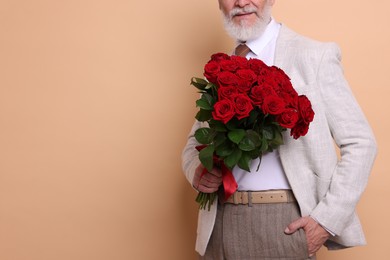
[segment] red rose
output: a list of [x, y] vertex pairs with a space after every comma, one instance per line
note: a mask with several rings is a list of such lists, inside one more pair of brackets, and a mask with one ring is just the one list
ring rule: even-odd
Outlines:
[[247, 95], [243, 94], [237, 94], [235, 97], [235, 105], [236, 117], [239, 119], [241, 119], [249, 116], [249, 114], [253, 109], [252, 103], [250, 98]]
[[224, 53], [215, 53], [217, 54], [213, 54], [211, 57], [212, 62], [213, 61], [217, 61], [218, 62], [222, 60], [230, 60], [230, 56]]
[[238, 82], [238, 77], [234, 74], [231, 72], [225, 71], [220, 73], [219, 74], [217, 80], [220, 86], [237, 86]]
[[261, 106], [263, 102], [264, 96], [264, 92], [262, 87], [258, 86], [254, 86], [251, 90], [250, 96], [254, 105], [259, 106]]
[[270, 71], [268, 67], [267, 68], [263, 68], [259, 73], [256, 73], [256, 71], [254, 71], [258, 76], [257, 81], [259, 85], [260, 85], [270, 79], [270, 73], [269, 73]]
[[242, 93], [246, 93], [249, 92], [252, 86], [248, 81], [238, 78], [238, 82], [237, 87], [238, 91]]
[[239, 80], [238, 81], [238, 86], [237, 84], [238, 90], [242, 93], [248, 93], [255, 82], [256, 82], [257, 78], [256, 74], [251, 70], [247, 69], [241, 69], [237, 71], [236, 74]]
[[284, 102], [280, 97], [273, 95], [269, 96], [267, 96], [265, 97], [262, 105], [262, 109], [265, 114], [277, 115], [280, 114], [285, 111], [286, 106]]
[[217, 78], [219, 73], [220, 73], [220, 68], [219, 64], [215, 61], [211, 61], [207, 63], [204, 68], [204, 75], [209, 82], [216, 83]]
[[238, 67], [237, 63], [233, 60], [221, 60], [219, 63], [220, 66], [223, 71], [227, 71], [234, 72], [236, 71]]
[[[263, 83], [261, 84], [270, 86], [274, 89], [275, 93], [276, 93], [280, 91], [280, 87], [279, 87], [278, 83], [275, 78], [270, 75], [272, 74], [269, 74], [267, 75], [262, 79], [259, 77], [258, 76], [258, 80], [262, 80], [262, 81]], [[260, 81], [259, 84], [260, 86]]]
[[285, 81], [285, 80], [289, 80], [289, 79], [283, 71], [278, 68], [274, 66], [270, 67], [270, 78], [272, 78], [277, 84], [282, 85], [281, 83]]
[[262, 89], [264, 93], [264, 97], [268, 96], [272, 96], [272, 95], [276, 96], [277, 95], [272, 85], [268, 84], [269, 83], [264, 83], [264, 86], [263, 84]]
[[239, 78], [244, 80], [248, 82], [248, 84], [252, 86], [255, 82], [256, 82], [257, 78], [256, 74], [251, 70], [247, 69], [241, 69], [237, 71], [236, 74]]
[[298, 139], [301, 136], [303, 136], [307, 134], [309, 127], [310, 126], [302, 121], [300, 121], [296, 126], [291, 129], [290, 135], [293, 136], [294, 139]]
[[218, 88], [218, 98], [219, 100], [226, 99], [233, 99], [236, 94], [238, 94], [237, 88], [233, 86], [225, 86], [227, 87], [222, 87]]
[[295, 94], [284, 92], [280, 92], [278, 96], [282, 98], [286, 104], [286, 106], [291, 108], [298, 109], [298, 95], [293, 95]]
[[273, 73], [276, 75], [278, 75], [278, 77], [288, 79], [286, 80], [290, 80], [290, 79], [286, 73], [281, 69], [275, 66], [271, 66], [270, 69], [272, 72]]
[[290, 78], [286, 75], [284, 71], [274, 66], [270, 68], [270, 78], [272, 79], [272, 83], [275, 89], [275, 90], [279, 96], [283, 96], [285, 95], [281, 93], [288, 93], [294, 100], [296, 95], [298, 95], [291, 83]]
[[282, 83], [283, 91], [291, 95], [292, 96], [298, 96], [298, 95], [294, 88], [293, 88], [292, 84], [290, 80], [285, 79]]
[[295, 109], [287, 109], [275, 119], [277, 120], [277, 121], [280, 125], [281, 126], [285, 128], [293, 128], [296, 124], [299, 118], [298, 113]]
[[298, 97], [298, 109], [301, 116], [303, 120], [306, 124], [308, 124], [313, 121], [314, 117], [314, 112], [312, 109], [311, 103], [308, 98], [304, 95], [302, 95]]
[[231, 59], [235, 61], [239, 69], [248, 69], [249, 67], [248, 61], [245, 57], [237, 56], [232, 56]]
[[276, 94], [272, 87], [268, 85], [263, 85], [265, 86], [255, 86], [251, 89], [251, 93], [250, 96], [252, 99], [253, 104], [260, 107], [263, 105], [264, 98], [267, 96], [275, 96]]
[[269, 68], [263, 61], [256, 59], [251, 59], [248, 61], [249, 67], [250, 69], [254, 71], [257, 75], [262, 74], [260, 73], [264, 70], [268, 70]]
[[224, 99], [219, 101], [214, 104], [214, 110], [212, 113], [213, 118], [216, 120], [221, 121], [225, 124], [231, 119], [234, 117], [235, 113], [235, 107], [233, 101], [232, 101], [228, 99]]

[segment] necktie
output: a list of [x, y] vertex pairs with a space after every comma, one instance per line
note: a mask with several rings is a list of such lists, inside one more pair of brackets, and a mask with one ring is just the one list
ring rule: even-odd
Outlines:
[[245, 44], [241, 44], [237, 46], [235, 50], [235, 55], [237, 56], [246, 57], [247, 54], [251, 51], [249, 47]]

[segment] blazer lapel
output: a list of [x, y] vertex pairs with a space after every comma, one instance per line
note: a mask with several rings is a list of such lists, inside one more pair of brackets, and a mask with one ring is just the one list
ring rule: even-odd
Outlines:
[[[282, 24], [276, 44], [276, 47], [274, 61], [274, 65], [284, 70], [287, 75], [291, 74], [291, 69], [294, 63], [294, 53], [291, 52], [292, 48], [290, 46], [297, 34], [284, 25]], [[291, 147], [288, 145], [291, 141], [292, 137], [289, 136], [290, 131], [285, 131], [283, 134], [284, 144], [278, 148], [282, 164], [285, 171], [286, 175], [290, 182], [293, 180], [294, 176], [290, 169], [294, 169], [294, 161], [292, 160], [293, 156], [289, 156], [289, 152], [291, 152]]]
[[[285, 70], [291, 66], [287, 66], [291, 61], [291, 56], [289, 53], [289, 47], [292, 41], [297, 35], [296, 33], [295, 33], [283, 24], [282, 25], [280, 29], [279, 35], [277, 39], [276, 46], [274, 61], [275, 66], [276, 66]], [[288, 75], [288, 71], [284, 71], [287, 73]]]

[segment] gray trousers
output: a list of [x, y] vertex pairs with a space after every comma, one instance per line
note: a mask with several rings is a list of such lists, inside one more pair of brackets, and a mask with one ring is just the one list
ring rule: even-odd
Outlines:
[[284, 231], [288, 224], [300, 217], [299, 207], [295, 201], [291, 203], [255, 204], [251, 208], [247, 205], [236, 205], [230, 204], [218, 205], [218, 209], [215, 226], [206, 251], [205, 256], [200, 256], [200, 260], [294, 260], [315, 259], [315, 257], [309, 258], [305, 233], [302, 229], [291, 235], [286, 235]]

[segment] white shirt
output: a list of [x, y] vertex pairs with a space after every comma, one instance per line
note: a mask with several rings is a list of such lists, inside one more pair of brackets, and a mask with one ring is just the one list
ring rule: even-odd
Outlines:
[[[238, 185], [238, 190], [243, 191], [256, 191], [278, 189], [291, 189], [287, 179], [280, 160], [278, 151], [275, 150], [262, 156], [259, 170], [257, 171], [259, 159], [256, 159], [251, 162], [250, 168], [251, 172], [243, 170], [236, 166], [232, 171]], [[274, 57], [277, 39], [281, 25], [272, 19], [266, 28], [262, 36], [259, 38], [245, 42], [246, 44], [251, 50], [246, 57], [248, 58], [256, 58], [261, 60], [270, 66], [274, 64]]]

